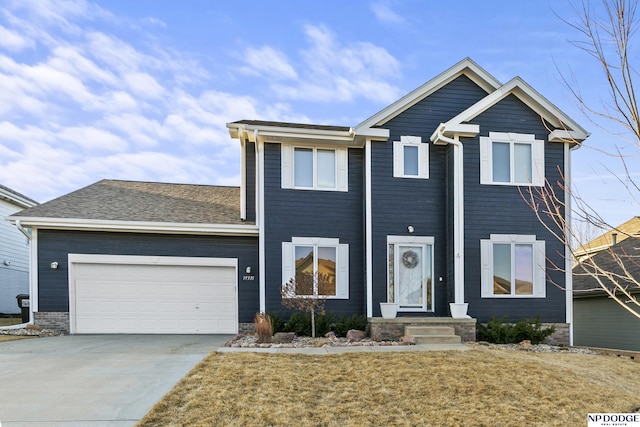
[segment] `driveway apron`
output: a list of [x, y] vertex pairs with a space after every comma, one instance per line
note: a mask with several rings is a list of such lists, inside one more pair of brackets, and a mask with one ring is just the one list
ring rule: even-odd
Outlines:
[[76, 335], [0, 342], [0, 426], [5, 427], [28, 426], [132, 426], [144, 416], [157, 401], [203, 358], [232, 337], [231, 335]]

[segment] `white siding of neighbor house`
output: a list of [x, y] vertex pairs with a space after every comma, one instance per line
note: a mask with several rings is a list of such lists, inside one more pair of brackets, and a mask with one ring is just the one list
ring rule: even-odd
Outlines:
[[[29, 244], [28, 240], [15, 226], [4, 219], [5, 217], [22, 210], [24, 208], [4, 200], [0, 200], [0, 313], [19, 313], [21, 309], [17, 306], [16, 295], [29, 292], [29, 277], [28, 273], [29, 259]], [[11, 265], [5, 265], [6, 260]]]

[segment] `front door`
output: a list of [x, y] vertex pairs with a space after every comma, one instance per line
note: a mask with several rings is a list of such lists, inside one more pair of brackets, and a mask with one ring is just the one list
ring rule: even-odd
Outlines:
[[432, 254], [433, 246], [433, 238], [420, 236], [388, 236], [389, 259], [388, 299], [398, 304], [398, 310], [407, 312], [412, 311], [433, 311], [433, 287], [432, 274], [433, 258]]

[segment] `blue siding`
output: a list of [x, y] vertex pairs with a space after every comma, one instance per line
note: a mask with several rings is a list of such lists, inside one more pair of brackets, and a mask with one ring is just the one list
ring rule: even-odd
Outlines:
[[257, 186], [256, 177], [256, 164], [255, 143], [246, 142], [246, 147], [246, 221], [255, 223], [256, 219], [256, 184]]
[[[564, 266], [564, 247], [544, 227], [524, 200], [517, 187], [509, 186], [480, 185], [479, 137], [464, 140], [465, 196], [465, 299], [469, 304], [469, 315], [484, 323], [492, 316], [506, 316], [515, 320], [540, 315], [543, 322], [565, 322], [565, 292], [561, 289], [565, 283], [563, 272], [553, 270], [552, 265]], [[536, 235], [537, 240], [546, 240], [547, 272], [546, 298], [481, 298], [480, 239], [487, 239], [493, 234], [523, 234]], [[511, 132], [535, 134], [537, 139], [547, 140], [549, 132], [538, 115], [530, 109], [515, 96], [511, 95], [474, 119], [472, 123], [480, 125], [480, 136], [488, 136], [489, 132]], [[545, 147], [545, 168], [546, 178], [553, 183], [560, 181], [558, 166], [562, 169], [564, 164], [564, 144], [546, 142]]]
[[[253, 322], [254, 314], [259, 311], [258, 281], [243, 281], [244, 269], [250, 265], [258, 278], [258, 251], [257, 238], [245, 237], [196, 236], [100, 232], [66, 231], [54, 230], [38, 230], [38, 250], [39, 312], [65, 312], [69, 311], [68, 266], [68, 253], [89, 254], [174, 256], [185, 257], [205, 257], [238, 258], [238, 288], [239, 322]], [[58, 270], [52, 270], [49, 265], [53, 260], [59, 263]]]
[[325, 306], [326, 310], [338, 314], [350, 315], [357, 313], [364, 313], [365, 297], [363, 241], [364, 231], [364, 150], [352, 148], [348, 149], [348, 192], [281, 189], [281, 145], [268, 143], [265, 146], [265, 221], [266, 307], [267, 311], [282, 311], [280, 290], [283, 282], [282, 273], [282, 242], [290, 242], [292, 237], [315, 237], [338, 238], [341, 243], [349, 244], [349, 268], [350, 284], [348, 300], [329, 300]]
[[435, 285], [435, 316], [448, 316], [447, 286], [450, 280], [450, 268], [447, 264], [447, 254], [452, 251], [448, 230], [452, 227], [447, 223], [450, 212], [446, 195], [452, 191], [447, 169], [447, 146], [435, 146], [430, 143], [429, 180], [393, 178], [393, 141], [399, 140], [402, 135], [421, 136], [423, 142], [429, 141], [429, 137], [439, 124], [448, 120], [486, 96], [488, 94], [465, 76], [461, 76], [383, 125], [391, 131], [388, 142], [372, 144], [372, 208], [373, 234], [372, 239], [373, 261], [373, 302], [374, 316], [380, 316], [378, 303], [387, 301], [387, 235], [407, 235], [407, 226], [414, 225], [416, 236], [434, 236], [434, 267], [433, 278]]

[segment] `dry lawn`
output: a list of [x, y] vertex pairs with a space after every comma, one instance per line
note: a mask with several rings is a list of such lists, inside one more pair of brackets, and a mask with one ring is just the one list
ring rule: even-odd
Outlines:
[[22, 323], [21, 317], [15, 317], [8, 318], [0, 317], [0, 327], [14, 325]]
[[571, 354], [532, 353], [477, 346], [465, 352], [354, 353], [318, 356], [245, 353], [212, 353], [199, 364], [140, 421], [139, 426], [421, 426], [553, 426], [586, 425], [587, 414], [591, 412], [631, 412], [640, 407], [640, 363], [610, 356]]

